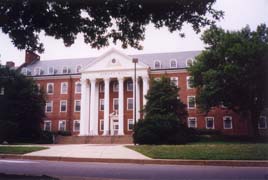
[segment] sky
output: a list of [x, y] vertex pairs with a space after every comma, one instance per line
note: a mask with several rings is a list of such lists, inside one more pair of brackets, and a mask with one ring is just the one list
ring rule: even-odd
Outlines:
[[[129, 54], [157, 53], [162, 52], [173, 52], [197, 50], [203, 50], [205, 46], [200, 39], [201, 35], [206, 28], [202, 29], [201, 33], [197, 34], [193, 31], [189, 25], [184, 26], [182, 30], [186, 36], [184, 39], [179, 36], [179, 32], [170, 33], [166, 28], [156, 29], [150, 24], [146, 29], [145, 40], [140, 43], [143, 45], [143, 50], [137, 50], [133, 48], [122, 49], [118, 42], [118, 45], [110, 44], [110, 46], [102, 48], [99, 50], [93, 49], [88, 45], [83, 42], [82, 36], [79, 36], [75, 42], [71, 47], [65, 47], [62, 40], [56, 40], [52, 37], [41, 35], [40, 38], [44, 44], [45, 52], [40, 55], [41, 60], [48, 60], [72, 58], [96, 57], [101, 55], [113, 47], [124, 53]], [[256, 28], [259, 24], [264, 23], [268, 25], [268, 0], [217, 0], [214, 6], [216, 9], [224, 11], [224, 19], [217, 22], [217, 25], [227, 30], [239, 30], [247, 25], [249, 25], [252, 30]], [[13, 61], [18, 66], [24, 62], [25, 51], [15, 48], [8, 36], [0, 31], [0, 60], [3, 65], [8, 61]]]

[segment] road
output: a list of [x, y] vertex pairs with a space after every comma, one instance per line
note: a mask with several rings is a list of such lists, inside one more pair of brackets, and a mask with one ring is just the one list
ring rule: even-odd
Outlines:
[[230, 180], [245, 179], [259, 180], [258, 179], [268, 180], [268, 168], [262, 167], [234, 167], [212, 166], [193, 166], [171, 165], [151, 165], [129, 164], [89, 163], [49, 161], [17, 160], [10, 160], [6, 159], [4, 160], [0, 160], [0, 173], [13, 174], [42, 175], [47, 175], [55, 177], [61, 177], [61, 179], [92, 179], [97, 180], [125, 179], [142, 180], [140, 179], [153, 180], [164, 180], [193, 179], [202, 179], [207, 180], [226, 179]]

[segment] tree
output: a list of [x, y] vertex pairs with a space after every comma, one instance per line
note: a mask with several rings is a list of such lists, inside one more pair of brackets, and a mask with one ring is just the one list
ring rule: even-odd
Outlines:
[[44, 49], [43, 45], [39, 40], [39, 36], [40, 32], [44, 32], [48, 36], [52, 36], [58, 39], [62, 39], [66, 47], [73, 44], [78, 34], [82, 34], [85, 42], [89, 44], [94, 48], [100, 48], [109, 44], [109, 38], [115, 43], [118, 41], [122, 41], [122, 47], [125, 48], [129, 45], [135, 48], [141, 49], [140, 41], [144, 40], [145, 26], [151, 23], [157, 28], [168, 27], [169, 31], [173, 32], [177, 30], [181, 30], [183, 23], [191, 24], [195, 31], [199, 32], [201, 27], [212, 24], [223, 16], [223, 12], [213, 9], [212, 6], [216, 0], [196, 0], [192, 1], [178, 0], [159, 1], [139, 0], [70, 0], [59, 1], [53, 0], [25, 0], [21, 1], [7, 0], [2, 0], [0, 3], [0, 29], [11, 38], [14, 45], [19, 49], [27, 49], [33, 51], [38, 50], [40, 54]]
[[256, 31], [251, 31], [249, 27], [246, 27], [239, 31], [224, 31], [223, 29], [215, 27], [215, 26], [204, 32], [202, 39], [208, 46], [204, 52], [196, 58], [196, 62], [188, 69], [192, 77], [192, 82], [194, 87], [198, 88], [197, 102], [203, 111], [208, 112], [211, 107], [218, 106], [222, 104], [228, 108], [237, 112], [251, 120], [253, 129], [253, 134], [258, 136], [257, 124], [260, 114], [265, 109], [263, 108], [268, 107], [267, 101], [268, 67], [268, 28], [263, 24], [258, 26]]
[[4, 66], [0, 66], [0, 87], [1, 91], [0, 100], [0, 142], [4, 140], [12, 141], [35, 140], [39, 138], [41, 130], [41, 123], [45, 115], [44, 111], [45, 103], [44, 93], [38, 89], [37, 85], [35, 84], [34, 80], [27, 78], [23, 75], [16, 71]]
[[143, 144], [183, 144], [193, 139], [194, 135], [192, 130], [188, 129], [183, 123], [187, 116], [186, 105], [181, 102], [178, 96], [178, 90], [177, 86], [172, 83], [169, 78], [162, 77], [160, 81], [152, 81], [150, 88], [146, 97], [147, 103], [144, 109], [145, 118], [139, 121], [134, 129], [133, 140], [134, 138], [134, 143]]

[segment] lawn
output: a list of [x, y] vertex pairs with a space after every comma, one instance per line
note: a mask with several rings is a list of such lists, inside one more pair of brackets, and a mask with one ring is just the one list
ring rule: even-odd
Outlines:
[[0, 154], [24, 154], [32, 152], [41, 150], [48, 149], [47, 147], [43, 147], [31, 146], [0, 146]]
[[258, 143], [257, 144], [251, 143], [240, 144], [236, 143], [196, 143], [198, 144], [180, 145], [148, 145], [132, 146], [128, 146], [128, 148], [132, 149], [145, 155], [151, 158], [158, 159], [183, 159], [204, 160], [268, 160], [268, 144], [262, 143], [264, 144]]

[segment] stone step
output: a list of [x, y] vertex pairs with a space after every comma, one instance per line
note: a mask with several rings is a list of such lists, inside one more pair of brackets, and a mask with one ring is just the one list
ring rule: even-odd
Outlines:
[[133, 144], [133, 141], [132, 136], [128, 135], [124, 135], [126, 136], [57, 136], [55, 140], [56, 144]]

